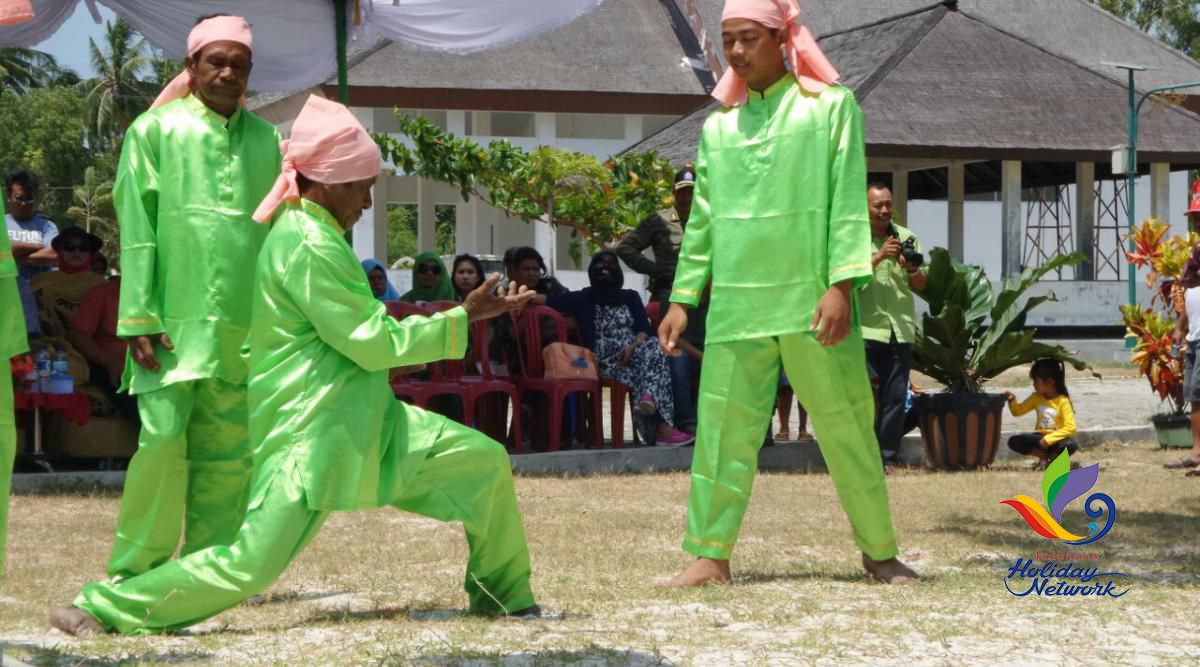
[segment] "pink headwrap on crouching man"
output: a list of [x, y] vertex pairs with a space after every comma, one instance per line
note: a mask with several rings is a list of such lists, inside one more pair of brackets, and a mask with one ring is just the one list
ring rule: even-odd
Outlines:
[[277, 208], [284, 202], [297, 200], [300, 196], [297, 180], [298, 173], [313, 181], [326, 184], [348, 183], [376, 177], [381, 167], [381, 154], [377, 145], [350, 111], [342, 104], [313, 95], [309, 98], [293, 124], [291, 138], [281, 142], [280, 148], [283, 155], [281, 172], [273, 187], [254, 213], [253, 218], [259, 222], [270, 222]]
[[[233, 16], [217, 16], [205, 20], [197, 24], [189, 34], [187, 42], [187, 57], [193, 56], [206, 46], [216, 42], [227, 41], [241, 44], [252, 51], [252, 36], [249, 23], [243, 17]], [[149, 108], [154, 109], [176, 100], [184, 98], [191, 92], [192, 76], [189, 70], [185, 69], [165, 86]]]
[[[720, 20], [747, 19], [759, 23], [770, 29], [786, 30], [784, 50], [791, 71], [805, 90], [811, 93], [818, 94], [839, 80], [839, 74], [828, 60], [807, 28], [799, 24], [800, 10], [795, 0], [727, 0]], [[711, 94], [726, 106], [739, 106], [747, 101], [747, 83], [731, 68], [727, 68]]]

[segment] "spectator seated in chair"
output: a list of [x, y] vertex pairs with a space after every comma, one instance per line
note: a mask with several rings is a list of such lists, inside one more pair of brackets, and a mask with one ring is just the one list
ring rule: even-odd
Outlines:
[[400, 294], [389, 281], [385, 267], [377, 260], [372, 258], [360, 261], [363, 269], [367, 276], [373, 295], [381, 301], [393, 301], [400, 300]]
[[69, 227], [53, 238], [52, 246], [58, 257], [58, 270], [37, 274], [30, 283], [37, 304], [39, 323], [42, 334], [41, 343], [66, 352], [69, 372], [80, 392], [88, 394], [102, 415], [110, 412], [112, 407], [102, 391], [85, 389], [90, 373], [88, 361], [71, 342], [68, 334], [73, 317], [88, 293], [94, 288], [104, 283], [107, 263], [100, 251], [103, 245], [103, 240], [77, 227]]
[[448, 273], [439, 255], [431, 250], [419, 254], [415, 259], [412, 271], [412, 288], [400, 297], [401, 301], [420, 304], [437, 301], [455, 301], [455, 293]]
[[135, 422], [139, 421], [136, 399], [127, 393], [117, 393], [121, 383], [126, 360], [127, 342], [116, 335], [120, 286], [119, 275], [92, 288], [83, 299], [70, 322], [66, 336], [72, 347], [86, 359], [89, 367], [89, 375], [78, 378], [102, 393], [108, 400], [106, 404], [93, 400], [93, 414], [104, 414], [114, 409], [121, 416]]
[[694, 442], [694, 436], [675, 429], [675, 410], [672, 379], [665, 354], [651, 333], [648, 319], [640, 297], [634, 290], [623, 289], [623, 274], [615, 253], [604, 251], [593, 256], [588, 269], [590, 287], [575, 292], [535, 297], [534, 303], [543, 303], [560, 312], [574, 317], [579, 326], [584, 345], [596, 353], [600, 378], [614, 380], [629, 387], [633, 396], [637, 397], [637, 411], [642, 417], [655, 419], [638, 421], [638, 426], [645, 441], [670, 446], [680, 446]]

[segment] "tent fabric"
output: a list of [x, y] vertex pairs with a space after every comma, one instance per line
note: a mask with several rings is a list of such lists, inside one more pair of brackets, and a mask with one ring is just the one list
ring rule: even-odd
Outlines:
[[[99, 3], [123, 18], [170, 59], [183, 60], [186, 38], [198, 17], [215, 13], [228, 13], [246, 17], [254, 30], [255, 49], [250, 88], [257, 91], [292, 91], [322, 84], [337, 72], [333, 1], [325, 0], [84, 0], [90, 11]], [[598, 6], [603, 0], [408, 0], [394, 5], [388, 0], [359, 0], [360, 26], [351, 26], [351, 39], [372, 40], [379, 37], [449, 53], [468, 53], [509, 45], [564, 25]], [[73, 14], [81, 0], [33, 0], [34, 19], [16, 25], [0, 26], [0, 46], [33, 46], [47, 39]]]

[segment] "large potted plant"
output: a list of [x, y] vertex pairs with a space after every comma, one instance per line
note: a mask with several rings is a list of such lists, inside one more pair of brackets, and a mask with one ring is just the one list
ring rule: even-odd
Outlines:
[[996, 293], [982, 268], [953, 261], [944, 248], [932, 249], [926, 289], [920, 294], [929, 305], [913, 347], [913, 368], [944, 385], [944, 391], [914, 396], [927, 461], [935, 467], [948, 470], [980, 468], [992, 464], [998, 449], [1005, 398], [1003, 394], [984, 392], [985, 383], [1008, 369], [1046, 357], [1057, 359], [1082, 370], [1089, 367], [1063, 347], [1035, 341], [1036, 329], [1025, 325], [1029, 312], [1042, 303], [1057, 300], [1053, 293], [1021, 299], [1047, 273], [1083, 261], [1083, 254], [1058, 255], [1041, 267], [1026, 269], [1021, 275], [1005, 279]]
[[1154, 218], [1147, 218], [1127, 236], [1134, 249], [1126, 253], [1131, 265], [1148, 270], [1146, 281], [1152, 292], [1149, 306], [1126, 305], [1121, 307], [1122, 322], [1135, 341], [1130, 360], [1148, 382], [1151, 389], [1166, 406], [1165, 410], [1151, 417], [1159, 444], [1164, 447], [1192, 447], [1190, 415], [1185, 413], [1186, 404], [1183, 392], [1183, 351], [1173, 343], [1172, 336], [1183, 307], [1183, 290], [1178, 282], [1191, 249], [1200, 240], [1194, 232], [1187, 239], [1177, 236], [1166, 238], [1170, 226]]

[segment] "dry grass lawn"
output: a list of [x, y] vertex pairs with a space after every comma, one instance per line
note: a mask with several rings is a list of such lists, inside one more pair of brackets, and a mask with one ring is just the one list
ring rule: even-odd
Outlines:
[[[760, 476], [734, 564], [734, 586], [670, 592], [654, 586], [688, 562], [680, 547], [688, 482], [686, 474], [577, 478], [519, 478], [517, 484], [533, 554], [535, 591], [559, 617], [524, 623], [489, 621], [462, 615], [466, 600], [460, 586], [466, 550], [459, 528], [388, 510], [335, 515], [261, 604], [239, 606], [186, 633], [172, 636], [99, 638], [80, 641], [45, 629], [47, 611], [70, 600], [82, 583], [102, 574], [117, 508], [115, 497], [14, 497], [9, 559], [0, 607], [0, 637], [8, 654], [33, 664], [213, 663], [217, 664], [730, 665], [791, 664], [954, 665], [967, 664], [1196, 664], [1200, 657], [1196, 610], [1200, 605], [1200, 481], [1163, 470], [1160, 464], [1177, 455], [1144, 443], [1089, 450], [1081, 459], [1102, 464], [1098, 489], [1113, 496], [1120, 515], [1113, 533], [1091, 548], [1104, 568], [1130, 573], [1132, 589], [1123, 599], [1012, 598], [1001, 579], [1013, 560], [1056, 545], [1035, 535], [1002, 500], [1021, 493], [1040, 498], [1040, 474], [1019, 468], [955, 474], [905, 471], [889, 479], [889, 486], [904, 558], [925, 578], [919, 586], [892, 589], [866, 580], [829, 479], [822, 474], [769, 474]], [[1086, 531], [1078, 501], [1065, 514], [1066, 528]]]

